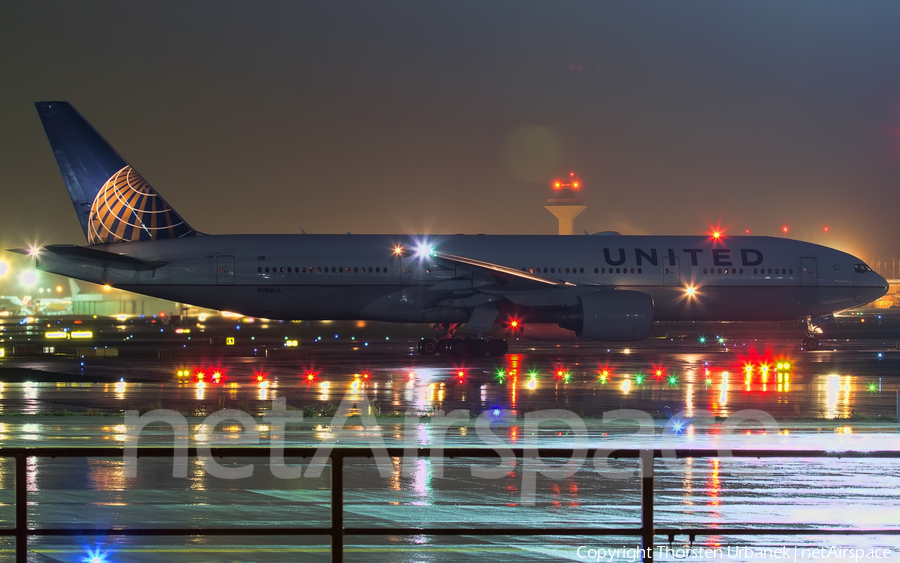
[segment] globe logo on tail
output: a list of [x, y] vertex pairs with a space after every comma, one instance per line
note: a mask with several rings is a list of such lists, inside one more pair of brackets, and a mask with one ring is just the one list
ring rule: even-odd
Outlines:
[[126, 165], [108, 179], [98, 192], [92, 204], [88, 222], [88, 239], [91, 244], [101, 244], [175, 238], [194, 234], [193, 230], [168, 204], [130, 165]]

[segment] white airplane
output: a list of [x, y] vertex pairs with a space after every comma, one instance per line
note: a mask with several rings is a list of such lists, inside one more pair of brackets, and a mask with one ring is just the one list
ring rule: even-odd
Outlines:
[[[854, 255], [802, 241], [766, 237], [624, 236], [615, 233], [589, 236], [399, 235], [210, 235], [196, 232], [67, 102], [37, 102], [37, 109], [89, 245], [46, 245], [34, 252], [37, 269], [160, 298], [271, 319], [352, 320], [435, 323], [446, 332], [445, 339], [425, 338], [418, 344], [420, 353], [503, 354], [508, 350], [505, 340], [480, 338], [496, 322], [551, 323], [589, 340], [624, 342], [648, 338], [653, 321], [766, 321], [810, 319], [867, 303], [887, 293], [889, 283]], [[818, 345], [811, 322], [804, 343], [808, 349]], [[475, 335], [467, 338], [453, 337], [460, 326]]]

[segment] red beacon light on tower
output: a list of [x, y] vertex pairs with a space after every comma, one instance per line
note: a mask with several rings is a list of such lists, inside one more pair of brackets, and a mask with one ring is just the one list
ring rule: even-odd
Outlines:
[[580, 189], [581, 185], [581, 182], [575, 174], [575, 172], [570, 172], [569, 177], [565, 179], [558, 179], [554, 180], [553, 185], [554, 190], [558, 191], [569, 190], [575, 191]]
[[552, 180], [553, 196], [548, 200], [545, 208], [559, 220], [559, 235], [574, 235], [574, 219], [586, 208], [580, 192], [582, 181], [571, 171], [567, 178]]

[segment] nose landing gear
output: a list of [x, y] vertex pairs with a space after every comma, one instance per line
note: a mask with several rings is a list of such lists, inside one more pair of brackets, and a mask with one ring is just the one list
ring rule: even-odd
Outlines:
[[801, 347], [802, 350], [810, 351], [818, 349], [820, 345], [819, 336], [824, 333], [821, 328], [813, 324], [812, 318], [808, 316], [807, 319], [807, 329], [805, 337], [803, 339]]

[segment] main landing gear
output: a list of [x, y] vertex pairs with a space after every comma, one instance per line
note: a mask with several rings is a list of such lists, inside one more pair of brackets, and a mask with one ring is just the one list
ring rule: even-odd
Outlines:
[[503, 339], [492, 339], [486, 341], [480, 338], [444, 338], [437, 340], [430, 338], [424, 338], [418, 344], [418, 350], [421, 355], [450, 355], [458, 357], [463, 356], [481, 356], [487, 353], [495, 357], [503, 356], [508, 350], [508, 343]]
[[818, 349], [820, 345], [819, 336], [823, 333], [822, 329], [812, 323], [811, 317], [807, 317], [807, 329], [805, 337], [803, 339], [801, 347], [802, 350], [810, 351]]

